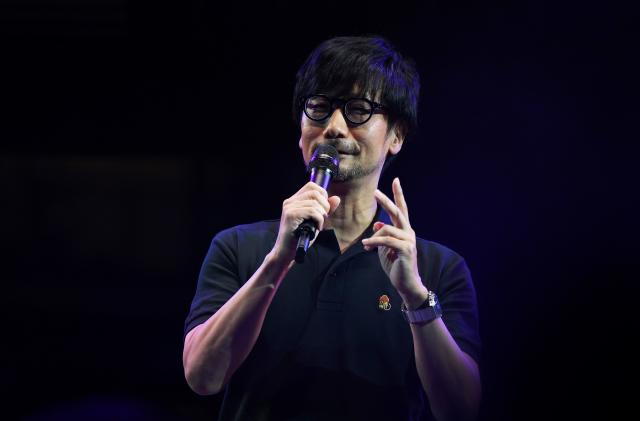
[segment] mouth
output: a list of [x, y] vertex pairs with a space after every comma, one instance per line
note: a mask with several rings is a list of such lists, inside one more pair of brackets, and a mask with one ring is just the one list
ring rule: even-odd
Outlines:
[[349, 156], [354, 155], [353, 153], [345, 152], [339, 152], [341, 151], [338, 152], [340, 156]]
[[328, 142], [326, 144], [333, 146], [337, 151], [340, 156], [353, 156], [359, 154], [358, 147], [354, 143], [347, 141], [343, 139], [336, 139]]

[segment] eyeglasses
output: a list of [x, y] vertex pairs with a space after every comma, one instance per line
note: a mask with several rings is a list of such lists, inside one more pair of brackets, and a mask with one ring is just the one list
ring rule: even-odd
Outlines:
[[338, 98], [331, 98], [325, 95], [319, 94], [304, 97], [304, 105], [303, 109], [306, 116], [310, 119], [316, 121], [321, 121], [327, 119], [333, 112], [336, 108], [340, 107], [344, 116], [351, 124], [358, 125], [366, 123], [375, 112], [383, 113], [385, 109], [383, 105], [369, 100], [365, 98], [350, 98], [345, 100]]

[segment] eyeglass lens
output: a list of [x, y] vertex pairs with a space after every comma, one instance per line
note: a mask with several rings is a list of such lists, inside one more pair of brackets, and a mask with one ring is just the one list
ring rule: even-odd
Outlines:
[[[343, 110], [346, 118], [352, 123], [359, 124], [366, 122], [370, 118], [373, 109], [371, 103], [363, 99], [349, 99], [344, 104]], [[329, 98], [322, 96], [313, 96], [308, 98], [305, 104], [305, 112], [308, 117], [313, 120], [322, 120], [328, 117], [333, 111], [333, 107]]]

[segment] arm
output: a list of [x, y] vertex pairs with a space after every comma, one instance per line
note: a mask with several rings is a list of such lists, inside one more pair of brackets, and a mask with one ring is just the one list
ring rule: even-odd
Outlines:
[[338, 197], [327, 198], [327, 192], [314, 183], [307, 183], [304, 187], [284, 202], [277, 240], [274, 247], [251, 278], [212, 316], [205, 322], [192, 329], [185, 338], [183, 353], [183, 363], [187, 382], [196, 393], [205, 395], [218, 393], [226, 384], [254, 347], [262, 327], [266, 313], [281, 282], [292, 265], [297, 241], [294, 231], [304, 219], [313, 219], [321, 230], [328, 212], [333, 212], [340, 202]]
[[[460, 349], [442, 320], [437, 319], [429, 323], [419, 325], [411, 324], [416, 366], [421, 383], [429, 399], [433, 414], [439, 421], [458, 420], [473, 420], [477, 415], [481, 398], [481, 385], [478, 365], [471, 357]], [[422, 282], [418, 271], [416, 241], [415, 234], [409, 223], [407, 207], [398, 178], [392, 183], [395, 203], [378, 190], [375, 198], [388, 211], [394, 225], [387, 225], [377, 222], [374, 226], [375, 235], [362, 241], [366, 250], [377, 246], [381, 264], [391, 282], [409, 309], [415, 309], [426, 300], [428, 291]]]
[[257, 271], [218, 311], [205, 322], [195, 327], [186, 335], [183, 353], [183, 361], [186, 379], [190, 387], [198, 394], [205, 395], [218, 393], [247, 356], [255, 344], [263, 323], [265, 315], [279, 284], [288, 271], [289, 265], [277, 259], [274, 253], [269, 253]]
[[[470, 356], [460, 349], [440, 317], [428, 323], [422, 324], [411, 324], [416, 365], [421, 383], [429, 398], [433, 414], [439, 420], [472, 420], [476, 418], [481, 398], [481, 385], [479, 369], [477, 364]], [[424, 288], [412, 293], [401, 295], [406, 305], [411, 309], [416, 308], [426, 300], [428, 290]]]

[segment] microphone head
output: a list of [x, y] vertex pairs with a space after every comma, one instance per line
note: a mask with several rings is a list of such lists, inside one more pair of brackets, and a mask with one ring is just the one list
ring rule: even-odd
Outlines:
[[339, 164], [339, 154], [337, 150], [332, 146], [328, 145], [320, 145], [315, 150], [309, 163], [308, 170], [319, 169], [329, 170], [332, 174], [336, 174], [338, 172]]

